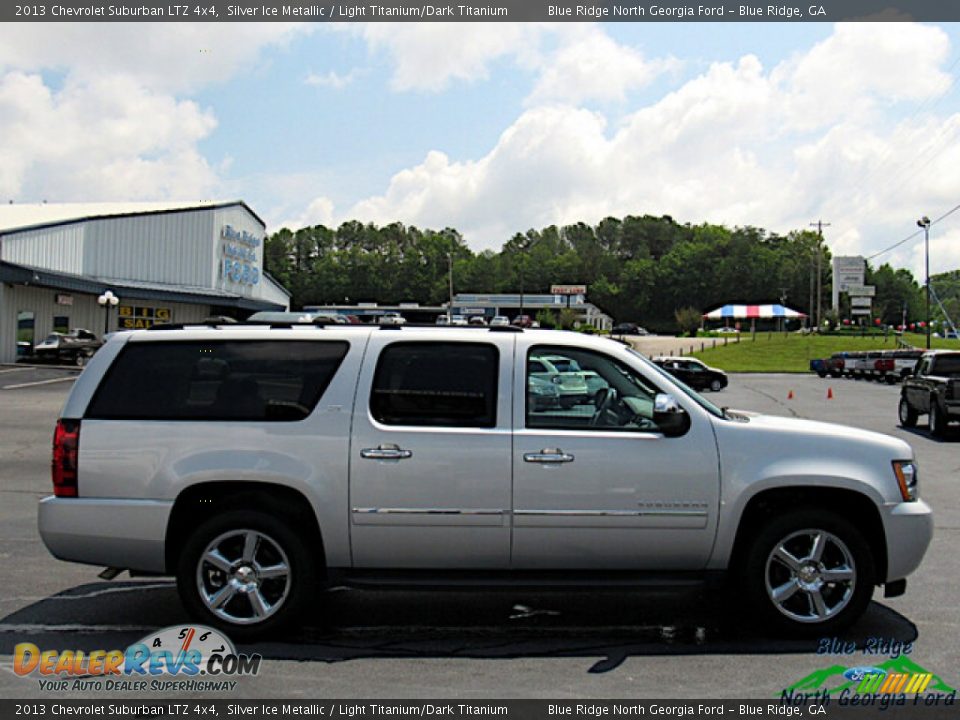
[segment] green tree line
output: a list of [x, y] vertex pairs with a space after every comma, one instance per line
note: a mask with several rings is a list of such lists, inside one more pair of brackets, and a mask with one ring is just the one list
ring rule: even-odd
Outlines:
[[[455, 292], [497, 293], [504, 292], [546, 293], [551, 284], [586, 283], [589, 300], [619, 321], [635, 321], [657, 330], [676, 330], [678, 309], [691, 308], [704, 312], [729, 302], [754, 303], [782, 302], [809, 314], [819, 237], [806, 229], [781, 235], [753, 227], [679, 224], [670, 216], [628, 216], [621, 219], [609, 217], [594, 226], [584, 223], [548, 227], [512, 236], [499, 251], [472, 252], [456, 229], [431, 230], [396, 223], [380, 226], [351, 221], [332, 229], [321, 225], [294, 231], [283, 229], [265, 239], [264, 268], [292, 292], [294, 308], [310, 304], [344, 304], [362, 302], [439, 304], [448, 300], [448, 264], [452, 258]], [[922, 290], [908, 271], [883, 265], [868, 269], [867, 282], [876, 285], [875, 312], [885, 323], [899, 324], [906, 301], [909, 321], [923, 318]], [[830, 308], [830, 251], [821, 244], [821, 307]]]

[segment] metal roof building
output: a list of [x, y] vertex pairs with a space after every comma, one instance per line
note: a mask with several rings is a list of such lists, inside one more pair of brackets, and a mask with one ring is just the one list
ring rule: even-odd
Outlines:
[[[49, 333], [84, 328], [99, 334], [108, 330], [147, 327], [157, 322], [195, 322], [211, 315], [245, 316], [256, 310], [286, 310], [289, 306], [289, 293], [262, 270], [262, 256], [265, 224], [242, 200], [221, 202], [0, 205], [0, 362], [10, 362]], [[116, 307], [99, 305], [96, 299], [108, 289], [120, 300]]]

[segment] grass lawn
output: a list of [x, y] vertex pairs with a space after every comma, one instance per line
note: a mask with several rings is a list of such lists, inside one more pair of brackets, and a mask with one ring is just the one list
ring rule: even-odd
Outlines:
[[[792, 333], [757, 333], [754, 341], [749, 333], [743, 333], [740, 342], [716, 347], [693, 354], [709, 365], [731, 372], [809, 372], [809, 360], [816, 358], [826, 357], [836, 352], [849, 351], [895, 349], [897, 345], [895, 337], [826, 336], [804, 335]], [[960, 350], [960, 341], [952, 340], [932, 339], [932, 347]], [[925, 347], [925, 336], [909, 333], [903, 336], [903, 341], [919, 348]]]

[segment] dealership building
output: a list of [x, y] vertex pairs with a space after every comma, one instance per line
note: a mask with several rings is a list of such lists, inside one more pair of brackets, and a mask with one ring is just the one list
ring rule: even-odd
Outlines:
[[[288, 310], [291, 294], [263, 271], [264, 222], [242, 201], [223, 202], [0, 205], [0, 362], [9, 362], [54, 331], [68, 332], [81, 327], [100, 335], [109, 330], [146, 328], [156, 323], [198, 322], [210, 316], [244, 317], [257, 310]], [[117, 300], [103, 304], [97, 301], [109, 291]]]
[[[461, 293], [454, 296], [452, 312], [469, 316], [482, 314], [487, 320], [496, 315], [506, 315], [512, 318], [517, 314], [527, 314], [534, 317], [543, 309], [556, 313], [565, 308], [573, 310], [579, 323], [589, 325], [598, 330], [609, 331], [613, 325], [613, 319], [594, 304], [586, 301], [586, 286], [572, 286], [584, 288], [578, 293], [559, 292], [548, 294], [522, 294], [518, 293], [498, 294], [483, 294]], [[567, 286], [557, 286], [561, 290]]]

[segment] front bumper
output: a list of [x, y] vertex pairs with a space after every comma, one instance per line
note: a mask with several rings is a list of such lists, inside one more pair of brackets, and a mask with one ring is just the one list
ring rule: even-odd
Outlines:
[[166, 572], [164, 547], [167, 525], [173, 501], [87, 498], [59, 498], [51, 496], [40, 501], [38, 511], [38, 526], [41, 537], [48, 550], [57, 558], [68, 561], [158, 573]]
[[919, 566], [932, 538], [933, 532], [933, 518], [931, 509], [922, 499], [915, 502], [905, 502], [887, 507], [883, 519], [887, 542], [888, 556], [886, 582], [892, 582], [905, 578]]

